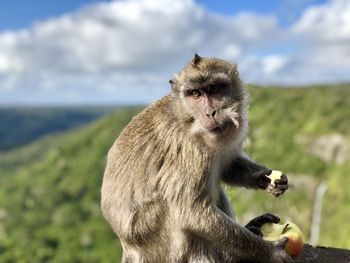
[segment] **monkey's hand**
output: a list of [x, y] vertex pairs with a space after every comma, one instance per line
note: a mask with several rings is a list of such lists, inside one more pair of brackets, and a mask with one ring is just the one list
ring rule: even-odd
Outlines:
[[284, 249], [287, 241], [288, 241], [288, 237], [283, 237], [282, 239], [272, 242], [273, 249], [271, 250], [273, 251], [272, 256], [272, 260], [269, 262], [278, 263], [291, 263], [295, 262], [288, 254]]
[[[270, 244], [272, 248], [272, 258], [267, 262], [280, 263], [291, 263], [295, 261], [286, 253], [285, 248], [286, 242], [288, 241], [288, 237], [283, 237], [283, 238], [276, 241], [268, 241]], [[279, 217], [269, 213], [266, 213], [251, 220], [245, 227], [253, 233], [261, 237], [262, 237], [262, 233], [260, 229], [263, 224], [268, 223], [276, 223], [276, 224], [280, 222], [280, 218]]]
[[259, 176], [259, 180], [258, 185], [260, 188], [265, 189], [272, 195], [276, 197], [280, 196], [281, 195], [288, 189], [288, 180], [287, 176], [283, 172], [275, 170], [270, 170], [269, 172]]
[[261, 230], [260, 231], [261, 226], [265, 224], [266, 223], [274, 223], [276, 224], [280, 222], [280, 218], [279, 217], [269, 213], [266, 213], [251, 220], [245, 227], [253, 233], [261, 237], [263, 236]]

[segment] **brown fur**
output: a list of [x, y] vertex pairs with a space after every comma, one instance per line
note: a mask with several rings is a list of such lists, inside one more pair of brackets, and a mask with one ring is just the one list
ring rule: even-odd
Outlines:
[[[197, 56], [171, 81], [173, 92], [154, 103], [133, 119], [120, 135], [108, 153], [108, 159], [102, 186], [102, 210], [104, 216], [120, 239], [124, 250], [123, 262], [235, 262], [241, 260], [253, 259], [262, 262], [283, 262], [284, 252], [235, 223], [229, 203], [220, 185], [221, 180], [234, 184], [238, 184], [257, 189], [256, 178], [240, 179], [238, 174], [232, 182], [230, 178], [236, 166], [234, 162], [242, 153], [241, 146], [247, 130], [246, 105], [246, 92], [243, 85], [239, 79], [235, 65], [215, 58], [202, 58]], [[230, 87], [226, 102], [212, 100], [214, 106], [218, 110], [217, 119], [230, 124], [225, 132], [214, 134], [206, 130], [201, 126], [183, 94], [184, 90], [198, 84], [202, 87], [218, 82], [230, 80]], [[244, 159], [242, 163], [257, 170], [267, 169]]]

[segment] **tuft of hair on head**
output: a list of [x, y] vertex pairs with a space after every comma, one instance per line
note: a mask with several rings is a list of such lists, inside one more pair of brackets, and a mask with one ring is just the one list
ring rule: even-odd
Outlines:
[[201, 61], [202, 57], [200, 57], [196, 52], [191, 62], [192, 66], [196, 67], [200, 61]]
[[238, 75], [237, 64], [233, 63], [231, 69], [229, 70], [229, 74], [234, 77], [238, 77], [239, 73]]

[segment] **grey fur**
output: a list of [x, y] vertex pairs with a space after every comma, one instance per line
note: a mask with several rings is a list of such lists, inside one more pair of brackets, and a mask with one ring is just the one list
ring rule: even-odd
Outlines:
[[[171, 81], [172, 93], [149, 106], [129, 123], [109, 151], [102, 187], [101, 207], [104, 216], [120, 239], [123, 247], [123, 262], [148, 262], [153, 263], [174, 262], [238, 262], [242, 260], [254, 260], [258, 262], [291, 262], [281, 246], [263, 240], [235, 222], [229, 202], [220, 184], [222, 180], [232, 185], [239, 185], [251, 188], [266, 188], [267, 184], [258, 179], [272, 171], [243, 157], [241, 147], [247, 131], [247, 120], [246, 113], [247, 93], [237, 74], [236, 65], [216, 58], [195, 57], [195, 63], [191, 60], [177, 76]], [[229, 129], [216, 133], [210, 132], [203, 128], [183, 95], [185, 91], [199, 83], [199, 88], [221, 81], [229, 82], [229, 90], [218, 100], [209, 98], [210, 105], [204, 107], [211, 107], [217, 111], [216, 118], [220, 121], [230, 123]]]

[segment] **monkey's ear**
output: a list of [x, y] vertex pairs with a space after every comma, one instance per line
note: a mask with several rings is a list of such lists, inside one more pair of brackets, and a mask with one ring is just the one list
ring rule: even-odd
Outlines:
[[195, 66], [201, 61], [202, 57], [200, 57], [196, 52], [191, 62], [193, 66]]
[[175, 79], [170, 79], [169, 82], [173, 91], [177, 90], [176, 89], [176, 87], [175, 83], [176, 83]]

